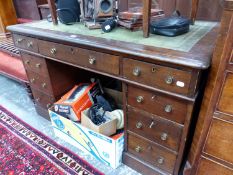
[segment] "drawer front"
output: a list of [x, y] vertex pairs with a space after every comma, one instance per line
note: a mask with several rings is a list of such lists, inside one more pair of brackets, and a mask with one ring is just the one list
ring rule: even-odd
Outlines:
[[112, 74], [119, 75], [119, 56], [112, 55], [98, 52], [82, 49], [80, 49], [80, 52], [78, 56], [80, 58], [78, 62], [77, 63], [84, 66], [98, 70]]
[[30, 83], [30, 86], [41, 91], [45, 93], [50, 94], [52, 95], [53, 93], [51, 85], [49, 78], [27, 70], [27, 75], [29, 79]]
[[206, 142], [204, 149], [205, 152], [221, 159], [233, 164], [233, 123], [227, 122], [221, 121], [223, 120], [213, 119], [211, 126]]
[[37, 41], [38, 43], [37, 39], [24, 36], [15, 34], [14, 33], [13, 37], [16, 48], [17, 47], [21, 49], [23, 49], [38, 53], [38, 45]]
[[143, 62], [130, 59], [124, 59], [123, 64], [123, 76], [128, 79], [135, 81], [155, 87], [173, 92], [187, 95], [189, 92], [190, 81], [192, 76], [191, 72], [179, 70], [177, 69], [166, 67], [148, 63]]
[[135, 133], [160, 144], [173, 150], [178, 151], [178, 150], [180, 143], [182, 133], [182, 129], [183, 127], [167, 120], [152, 115], [144, 114], [146, 113], [135, 109], [129, 108], [128, 111], [128, 120], [127, 124], [129, 130]]
[[45, 41], [39, 41], [39, 52], [43, 55], [49, 56], [55, 58], [71, 63], [98, 70], [112, 74], [118, 75], [119, 73], [119, 56], [116, 56], [108, 54], [93, 51], [64, 45]]
[[68, 46], [51, 42], [40, 40], [38, 42], [39, 49], [39, 53], [43, 55], [59, 59], [64, 61], [71, 62], [72, 62], [72, 60], [78, 59], [77, 56], [78, 49], [74, 47], [70, 46]]
[[139, 137], [132, 134], [128, 134], [128, 152], [129, 152], [139, 158], [149, 163], [154, 166], [159, 167], [159, 168], [169, 172], [172, 174], [175, 164], [176, 159], [176, 155], [168, 150], [165, 149], [144, 139]]
[[46, 61], [44, 58], [38, 57], [23, 53], [21, 53], [22, 58], [24, 65], [25, 69], [36, 72], [37, 73], [43, 75], [47, 75], [48, 73]]
[[222, 92], [220, 96], [220, 98], [218, 104], [218, 110], [229, 114], [233, 114], [233, 100], [232, 102], [233, 96], [233, 75], [232, 73], [228, 73], [226, 76], [225, 83], [224, 83]]
[[198, 166], [197, 169], [196, 175], [231, 175], [233, 174], [233, 170], [229, 168], [224, 165], [221, 164], [205, 158], [203, 156], [200, 161]]
[[39, 91], [33, 88], [31, 88], [35, 102], [38, 105], [46, 109], [47, 109], [56, 101], [54, 97], [52, 96], [50, 96]]
[[184, 124], [185, 118], [187, 114], [187, 102], [167, 96], [163, 96], [160, 94], [156, 92], [149, 91], [136, 88], [132, 86], [128, 86], [127, 102], [128, 104], [129, 105], [148, 112], [176, 122], [182, 124]]

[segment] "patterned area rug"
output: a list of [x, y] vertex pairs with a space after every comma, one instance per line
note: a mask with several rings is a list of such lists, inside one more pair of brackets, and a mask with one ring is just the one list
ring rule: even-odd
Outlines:
[[61, 146], [24, 122], [11, 113], [1, 106], [0, 107], [0, 174], [7, 175], [19, 174], [22, 175], [43, 175], [47, 174], [52, 175], [74, 174], [83, 175], [104, 175], [85, 161], [70, 151]]

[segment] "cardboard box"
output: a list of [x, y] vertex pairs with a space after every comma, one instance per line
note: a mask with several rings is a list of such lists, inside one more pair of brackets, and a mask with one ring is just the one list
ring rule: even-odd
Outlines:
[[102, 134], [106, 136], [110, 136], [116, 133], [116, 131], [117, 119], [114, 119], [106, 122], [100, 125], [99, 126], [94, 124], [88, 116], [87, 116], [89, 108], [87, 109], [83, 111], [82, 110], [81, 117], [81, 125], [94, 131], [98, 133]]
[[96, 101], [96, 96], [101, 94], [101, 91], [98, 84], [96, 83], [89, 84], [79, 83], [81, 84], [77, 85], [68, 92], [63, 96], [62, 95], [61, 99], [56, 102], [54, 106], [55, 111], [59, 114], [74, 121], [80, 121], [81, 119], [81, 112], [87, 108], [90, 108]]
[[82, 150], [87, 152], [94, 157], [105, 164], [112, 167], [112, 168], [116, 168], [121, 165], [122, 160], [122, 156], [124, 145], [124, 134], [122, 133], [115, 135], [112, 137], [105, 136], [103, 135], [86, 128], [86, 127], [82, 126], [80, 123], [74, 122], [54, 112], [53, 109], [49, 109], [49, 112], [53, 128], [56, 136], [63, 139]]

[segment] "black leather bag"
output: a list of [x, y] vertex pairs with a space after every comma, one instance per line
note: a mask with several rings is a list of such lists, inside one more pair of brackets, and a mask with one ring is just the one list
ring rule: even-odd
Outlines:
[[186, 18], [179, 16], [179, 14], [178, 12], [178, 16], [174, 16], [166, 18], [160, 19], [161, 20], [151, 22], [150, 27], [150, 32], [153, 34], [155, 34], [167, 36], [173, 37], [171, 36], [176, 36], [189, 32], [190, 22], [190, 20]]
[[80, 20], [80, 6], [78, 2], [78, 0], [56, 0], [57, 11], [58, 17], [60, 22], [64, 24], [70, 24], [81, 21]]

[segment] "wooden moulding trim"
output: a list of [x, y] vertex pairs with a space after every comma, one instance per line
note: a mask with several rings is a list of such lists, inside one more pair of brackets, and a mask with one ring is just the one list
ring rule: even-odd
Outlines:
[[195, 102], [195, 101], [197, 97], [198, 93], [193, 96], [195, 97], [189, 97], [182, 95], [170, 92], [156, 88], [146, 85], [130, 80], [127, 79], [121, 76], [117, 76], [107, 73], [106, 73], [102, 71], [95, 70], [87, 67], [85, 67], [75, 64], [63, 61], [58, 59], [45, 56], [40, 54], [25, 50], [18, 48], [22, 52], [26, 53], [40, 57], [41, 57], [58, 62], [63, 63], [67, 65], [68, 65], [79, 68], [92, 72], [104, 75], [105, 76], [111, 77], [127, 83], [135, 85], [140, 87], [145, 88], [152, 91], [156, 91], [160, 93], [167, 94], [165, 95], [170, 95], [177, 98], [184, 100], [188, 102]]
[[233, 170], [233, 164], [228, 162], [224, 160], [214, 156], [205, 152], [203, 152], [203, 155], [202, 153], [201, 158], [203, 158], [208, 159], [208, 160], [218, 164], [225, 167], [226, 168], [231, 169], [229, 170]]
[[222, 0], [222, 2], [221, 2], [224, 9], [227, 10], [233, 10], [233, 1], [231, 0]]
[[[115, 42], [117, 42], [117, 46], [109, 45], [109, 43], [101, 42], [105, 39], [102, 39], [98, 41], [94, 41], [94, 37], [87, 37], [89, 38], [93, 38], [92, 40], [90, 39], [86, 40], [84, 36], [78, 35], [76, 35], [80, 37], [75, 38], [71, 38], [70, 35], [65, 34], [61, 32], [52, 33], [51, 31], [48, 36], [48, 32], [45, 30], [36, 30], [35, 28], [27, 27], [20, 27], [16, 26], [11, 26], [7, 27], [7, 29], [15, 34], [19, 34], [31, 37], [55, 41], [58, 42], [64, 42], [75, 45], [76, 44], [81, 45], [84, 47], [89, 47], [91, 46], [93, 48], [106, 50], [119, 53], [143, 58], [149, 60], [159, 61], [165, 63], [171, 63], [169, 64], [184, 66], [188, 68], [201, 69], [205, 69], [209, 68], [210, 63], [208, 59], [203, 60], [193, 59], [189, 59], [189, 57], [195, 57], [193, 56], [195, 55], [184, 52], [178, 51], [173, 51], [176, 53], [184, 53], [184, 55], [175, 55], [163, 53], [161, 53], [155, 50], [156, 51], [151, 51], [152, 48], [156, 48], [157, 47], [148, 46], [149, 50], [144, 50], [143, 48], [138, 46], [138, 44], [132, 44], [130, 43], [124, 44], [125, 42], [113, 40], [110, 41]], [[127, 47], [120, 47], [120, 43], [121, 43], [126, 46], [127, 44]], [[170, 51], [172, 50], [161, 48], [164, 50]]]

